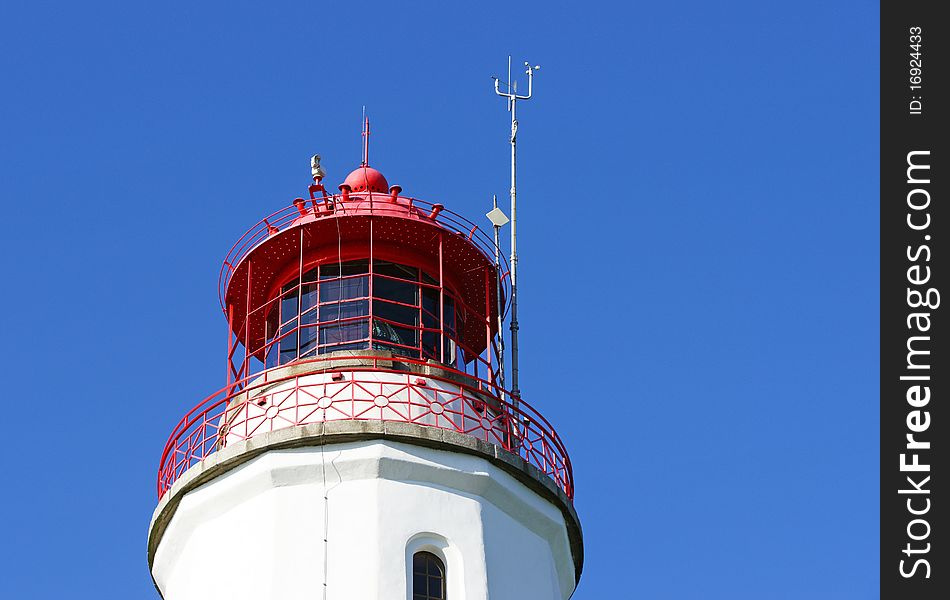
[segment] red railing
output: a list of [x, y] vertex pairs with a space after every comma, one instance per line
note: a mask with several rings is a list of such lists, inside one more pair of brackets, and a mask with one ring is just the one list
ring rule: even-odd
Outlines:
[[288, 366], [277, 367], [227, 387], [210, 396], [185, 415], [173, 430], [165, 446], [158, 470], [157, 491], [160, 499], [186, 471], [219, 449], [266, 432], [308, 424], [338, 420], [366, 420], [406, 422], [457, 432], [489, 442], [519, 456], [549, 477], [573, 500], [574, 487], [570, 460], [564, 445], [548, 420], [522, 400], [514, 404], [506, 391], [453, 369], [400, 357], [396, 360], [415, 371], [395, 370], [391, 366], [393, 359], [376, 356], [325, 357], [293, 363], [295, 374], [288, 374]]
[[[258, 245], [272, 236], [289, 228], [303, 216], [311, 214], [316, 217], [345, 216], [348, 204], [359, 204], [359, 215], [369, 214], [381, 216], [405, 217], [409, 214], [422, 215], [445, 230], [468, 238], [489, 261], [494, 261], [494, 240], [476, 225], [464, 217], [445, 208], [433, 209], [442, 206], [419, 199], [399, 196], [397, 203], [390, 202], [390, 195], [369, 192], [349, 193], [346, 201], [341, 194], [312, 198], [301, 204], [292, 204], [265, 217], [245, 232], [232, 247], [224, 259], [219, 276], [218, 290], [221, 307], [226, 310], [225, 298], [231, 277], [241, 262]], [[499, 275], [505, 299], [510, 299], [510, 283], [506, 275], [509, 269], [505, 254], [500, 253], [501, 266]], [[326, 207], [331, 205], [340, 208], [327, 212]], [[507, 314], [507, 302], [501, 315]]]

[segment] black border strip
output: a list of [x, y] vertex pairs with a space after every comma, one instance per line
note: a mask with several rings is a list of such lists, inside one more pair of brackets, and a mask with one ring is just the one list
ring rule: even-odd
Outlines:
[[899, 599], [946, 598], [950, 576], [945, 546], [950, 538], [940, 529], [948, 500], [934, 490], [947, 485], [946, 462], [939, 458], [948, 440], [946, 420], [950, 415], [942, 406], [950, 390], [950, 363], [943, 349], [947, 347], [946, 307], [942, 307], [941, 292], [947, 292], [950, 246], [946, 189], [949, 157], [943, 148], [947, 134], [944, 115], [950, 109], [945, 91], [949, 65], [946, 40], [950, 24], [937, 18], [938, 3], [884, 1], [881, 10], [881, 370], [881, 464], [881, 597]]

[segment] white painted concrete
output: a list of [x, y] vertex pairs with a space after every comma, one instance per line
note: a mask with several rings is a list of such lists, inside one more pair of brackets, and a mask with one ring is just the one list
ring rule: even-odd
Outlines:
[[380, 440], [290, 450], [270, 451], [186, 494], [163, 534], [154, 558], [153, 575], [166, 600], [322, 599], [325, 582], [327, 600], [405, 600], [410, 597], [409, 565], [413, 551], [426, 550], [441, 556], [446, 564], [449, 600], [568, 599], [573, 591], [575, 574], [565, 522], [559, 509], [489, 462], [479, 457]]

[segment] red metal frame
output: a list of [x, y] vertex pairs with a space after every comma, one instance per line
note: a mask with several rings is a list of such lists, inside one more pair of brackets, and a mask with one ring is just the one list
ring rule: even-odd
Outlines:
[[[364, 341], [402, 347], [423, 356], [423, 332], [439, 333], [440, 347], [444, 349], [446, 340], [454, 343], [464, 356], [474, 357], [465, 365], [463, 360], [456, 363], [465, 371], [472, 371], [472, 375], [478, 377], [480, 367], [484, 367], [489, 380], [494, 381], [497, 362], [497, 349], [490, 343], [494, 333], [490, 326], [493, 320], [487, 313], [490, 308], [486, 302], [486, 314], [477, 312], [454, 294], [436, 285], [420, 280], [403, 279], [375, 272], [370, 260], [368, 271], [363, 274], [342, 276], [330, 279], [320, 279], [314, 283], [302, 283], [302, 277], [313, 265], [302, 266], [295, 274], [296, 285], [289, 290], [285, 289], [286, 283], [275, 288], [274, 296], [263, 305], [250, 310], [248, 314], [262, 313], [265, 320], [271, 312], [278, 310], [283, 297], [289, 294], [298, 296], [298, 307], [295, 316], [286, 320], [281, 319], [277, 322], [280, 332], [271, 338], [265, 338], [261, 344], [245, 351], [243, 361], [237, 364], [233, 360], [237, 348], [244, 341], [238, 336], [230, 336], [228, 355], [231, 364], [229, 371], [237, 379], [261, 370], [253, 368], [254, 357], [268, 369], [266, 360], [260, 361], [261, 357], [266, 357], [281, 340], [301, 333], [304, 329], [317, 329], [322, 326], [333, 327], [348, 323], [368, 322], [370, 330], [367, 337], [348, 341], [354, 343]], [[409, 283], [415, 286], [421, 296], [424, 288], [440, 292], [440, 312], [445, 315], [444, 299], [450, 298], [455, 307], [463, 309], [470, 319], [477, 319], [485, 324], [486, 348], [491, 350], [491, 355], [485, 350], [478, 353], [459, 336], [448, 333], [440, 319], [439, 329], [426, 327], [422, 315], [430, 313], [424, 309], [421, 297], [416, 304], [408, 304], [391, 299], [374, 296], [373, 284], [376, 278]], [[366, 295], [329, 302], [319, 301], [319, 286], [315, 305], [321, 307], [336, 303], [366, 301], [369, 307], [368, 314], [359, 316], [340, 318], [334, 321], [303, 324], [301, 318], [302, 286], [316, 286], [366, 277], [369, 290]], [[374, 337], [372, 327], [373, 321], [381, 321], [403, 329], [416, 331], [419, 342], [417, 346], [404, 346], [392, 341]], [[391, 320], [374, 313], [377, 301], [418, 310], [420, 320], [416, 326]], [[440, 362], [447, 364], [455, 362], [442, 355]], [[286, 325], [296, 318], [298, 323], [287, 330]], [[488, 290], [489, 271], [485, 270], [486, 290]], [[455, 331], [459, 329], [456, 322]]]
[[[373, 420], [407, 422], [453, 431], [478, 438], [518, 455], [552, 479], [571, 500], [574, 495], [572, 467], [566, 448], [554, 429], [542, 415], [520, 398], [516, 407], [506, 390], [499, 395], [485, 393], [499, 388], [453, 369], [442, 369], [446, 376], [409, 372], [386, 366], [392, 359], [368, 356], [328, 357], [298, 361], [295, 365], [314, 364], [314, 371], [304, 374], [286, 375], [286, 367], [278, 367], [225, 387], [201, 402], [179, 421], [166, 443], [158, 469], [157, 492], [160, 499], [183, 473], [219, 449], [269, 431], [329, 420]], [[428, 363], [402, 357], [398, 362], [425, 367]], [[331, 372], [333, 377], [315, 380], [314, 374]], [[389, 379], [382, 381], [375, 374], [387, 374]], [[363, 366], [353, 367], [353, 360], [359, 360]]]

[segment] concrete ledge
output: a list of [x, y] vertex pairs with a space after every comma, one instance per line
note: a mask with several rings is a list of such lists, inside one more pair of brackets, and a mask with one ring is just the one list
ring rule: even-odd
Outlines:
[[575, 569], [575, 581], [579, 581], [583, 565], [582, 531], [579, 519], [571, 501], [552, 479], [516, 454], [510, 453], [494, 444], [460, 433], [412, 423], [366, 420], [337, 420], [281, 429], [261, 434], [219, 450], [183, 473], [160, 501], [153, 514], [148, 537], [147, 560], [151, 570], [158, 545], [182, 498], [190, 491], [239, 466], [271, 450], [320, 446], [364, 440], [391, 440], [439, 450], [460, 452], [483, 458], [510, 474], [527, 487], [556, 506], [563, 513]]

